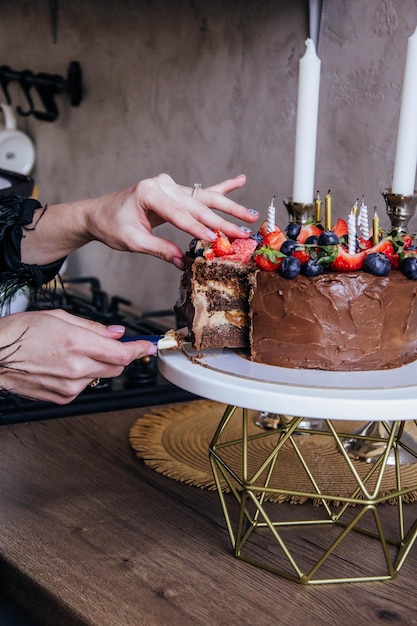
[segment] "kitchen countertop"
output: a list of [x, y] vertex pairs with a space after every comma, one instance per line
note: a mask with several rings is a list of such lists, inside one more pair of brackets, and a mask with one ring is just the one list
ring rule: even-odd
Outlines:
[[[115, 626], [145, 625], [154, 626], [177, 624], [189, 626], [245, 624], [322, 625], [417, 624], [415, 585], [417, 574], [415, 546], [396, 579], [392, 581], [303, 586], [279, 577], [236, 559], [232, 553], [217, 493], [182, 484], [158, 474], [136, 459], [128, 441], [129, 429], [146, 408], [0, 426], [0, 589], [43, 624]], [[417, 519], [417, 503], [406, 505], [409, 513]], [[389, 519], [396, 520], [396, 506], [389, 506]], [[310, 505], [279, 504], [284, 514], [289, 507]], [[299, 550], [307, 549], [300, 538]], [[368, 558], [374, 557], [370, 548]]]

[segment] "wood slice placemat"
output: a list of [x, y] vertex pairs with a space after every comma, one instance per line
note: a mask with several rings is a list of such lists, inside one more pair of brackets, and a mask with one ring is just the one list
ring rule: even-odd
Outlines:
[[[191, 402], [175, 404], [154, 409], [137, 420], [130, 430], [129, 441], [138, 458], [156, 471], [170, 478], [198, 487], [212, 490], [216, 489], [208, 454], [209, 445], [226, 407], [222, 404], [207, 400], [198, 400]], [[333, 437], [316, 434], [295, 436], [297, 444], [322, 491], [341, 496], [350, 496], [357, 485]], [[271, 486], [296, 491], [312, 492], [311, 483], [293, 445], [287, 443], [282, 449], [271, 480]], [[255, 473], [276, 444], [277, 436], [268, 436], [249, 441], [248, 455], [249, 475]], [[401, 465], [401, 479], [403, 489], [417, 485], [417, 462]], [[379, 494], [384, 495], [397, 491], [395, 467], [386, 466]], [[231, 467], [239, 469], [241, 465], [241, 444], [222, 449], [222, 456]], [[228, 441], [241, 438], [241, 412], [239, 409], [229, 422], [224, 439]], [[352, 433], [367, 422], [335, 421], [338, 433]], [[278, 502], [290, 501], [295, 504], [307, 501], [305, 497], [288, 497], [282, 494], [269, 494], [268, 499]], [[362, 478], [370, 471], [370, 464], [359, 460], [354, 462], [355, 469]], [[257, 411], [249, 411], [249, 434], [259, 433], [259, 428], [255, 423]], [[417, 428], [411, 420], [406, 427], [408, 432], [412, 431], [417, 441]], [[405, 495], [404, 500], [410, 502], [417, 499], [417, 490]], [[370, 490], [375, 480], [372, 476], [366, 484]], [[225, 482], [222, 490], [228, 490]]]

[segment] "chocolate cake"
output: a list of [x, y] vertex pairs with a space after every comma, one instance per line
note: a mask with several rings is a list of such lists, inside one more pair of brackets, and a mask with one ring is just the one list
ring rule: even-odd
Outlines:
[[271, 233], [261, 238], [256, 250], [249, 259], [226, 253], [223, 234], [220, 256], [216, 257], [210, 244], [199, 248], [194, 254], [187, 254], [186, 265], [175, 310], [188, 328], [194, 348], [198, 350], [213, 348], [247, 348], [253, 361], [274, 366], [335, 371], [380, 370], [398, 367], [417, 360], [417, 252], [410, 237], [396, 231], [386, 235], [375, 245], [365, 240], [354, 254], [347, 253], [339, 219], [336, 243], [328, 243], [328, 231], [325, 245], [299, 243], [300, 235], [294, 245], [289, 246], [285, 231]]
[[379, 277], [364, 272], [346, 273], [329, 272], [313, 278], [299, 276], [292, 280], [285, 279], [277, 273], [255, 271], [250, 298], [250, 341], [251, 357], [253, 361], [283, 367], [344, 371], [389, 369], [414, 361], [417, 357], [417, 282], [408, 280], [400, 271], [391, 271], [389, 276]]

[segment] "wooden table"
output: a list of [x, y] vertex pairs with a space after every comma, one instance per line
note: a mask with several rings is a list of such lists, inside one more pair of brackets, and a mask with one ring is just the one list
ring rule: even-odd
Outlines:
[[[396, 580], [391, 581], [306, 587], [281, 578], [236, 559], [232, 554], [217, 493], [198, 489], [161, 476], [136, 459], [128, 443], [129, 428], [146, 409], [130, 409], [120, 412], [33, 422], [0, 427], [0, 588], [45, 625], [84, 624], [102, 626], [152, 626], [180, 624], [184, 626], [249, 624], [264, 625], [322, 625], [417, 624], [415, 547]], [[416, 503], [407, 505], [417, 518]], [[301, 505], [279, 504], [284, 509]], [[307, 549], [300, 537], [299, 550]], [[396, 507], [391, 507], [393, 521]]]

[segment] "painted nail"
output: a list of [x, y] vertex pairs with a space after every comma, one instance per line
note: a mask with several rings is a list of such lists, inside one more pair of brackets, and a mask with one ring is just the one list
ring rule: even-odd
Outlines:
[[205, 238], [210, 241], [215, 241], [217, 238], [217, 236], [215, 232], [210, 229], [207, 229]]
[[125, 328], [124, 326], [115, 324], [107, 326], [107, 328], [110, 332], [119, 334], [120, 333], [124, 333], [126, 329]]
[[259, 216], [259, 212], [255, 210], [251, 209], [248, 209], [248, 211], [251, 215], [258, 216]]
[[243, 226], [240, 226], [240, 229], [245, 233], [252, 233], [252, 230], [247, 227]]

